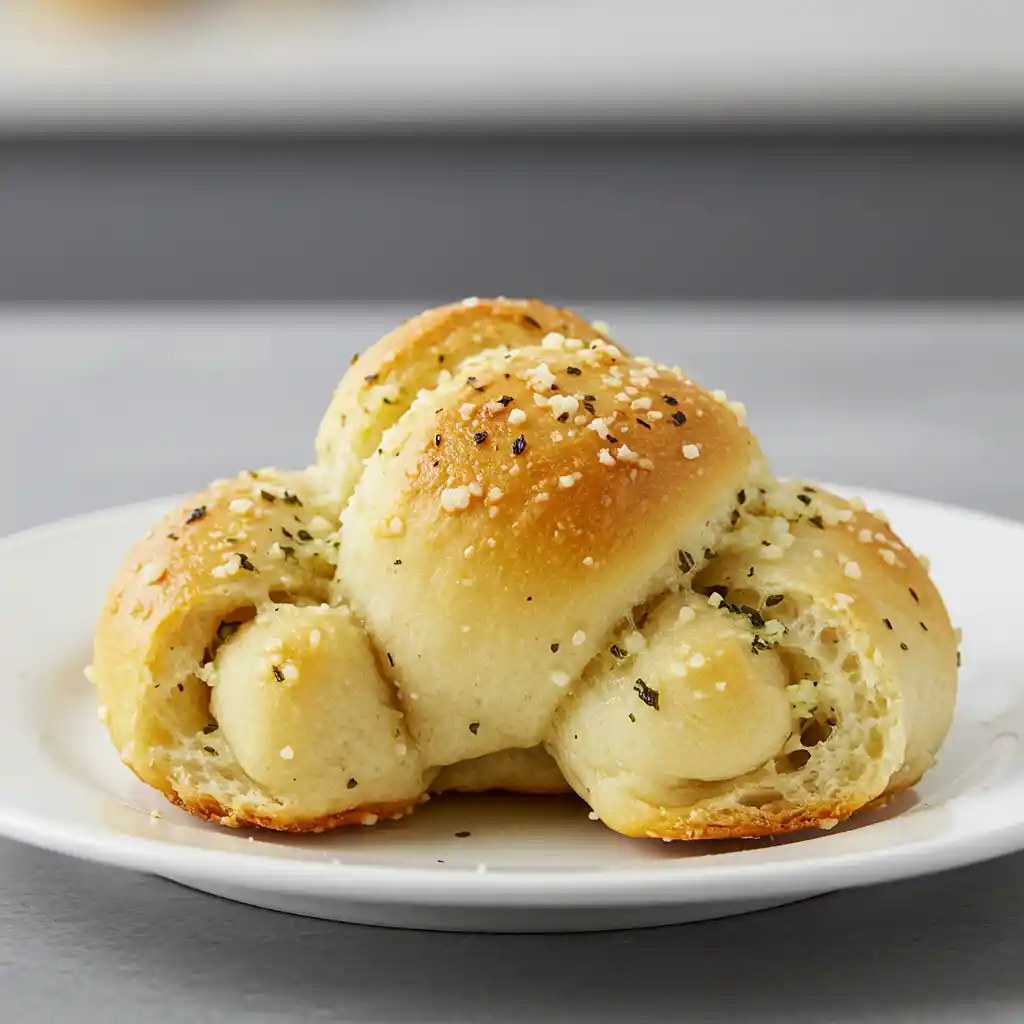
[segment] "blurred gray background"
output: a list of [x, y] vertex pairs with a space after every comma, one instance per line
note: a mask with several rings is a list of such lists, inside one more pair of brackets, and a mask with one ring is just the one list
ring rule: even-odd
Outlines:
[[[14, 431], [2, 453], [4, 476], [18, 482], [18, 500], [0, 510], [0, 534], [50, 519], [120, 503], [201, 489], [209, 480], [259, 466], [301, 467], [311, 462], [314, 431], [352, 355], [422, 308], [415, 300], [289, 306], [146, 307], [0, 308], [0, 407]], [[896, 306], [633, 302], [565, 296], [585, 315], [610, 322], [613, 335], [632, 350], [684, 368], [697, 380], [746, 402], [750, 421], [777, 473], [891, 490], [1024, 519], [1024, 476], [1014, 470], [1020, 465], [1018, 419], [1024, 366], [1024, 317], [1018, 308], [971, 305]]]
[[150, 137], [124, 136], [0, 137], [0, 302], [443, 300], [468, 294], [523, 294], [581, 299], [766, 300], [1012, 300], [1024, 296], [1024, 137], [1010, 127], [964, 133], [777, 130], [771, 133], [644, 132], [414, 134]]
[[175, 3], [152, 18], [123, 13], [153, 0], [122, 0], [120, 18], [97, 16], [98, 0], [11, 0], [0, 8], [0, 302], [433, 301], [468, 294], [522, 294], [602, 300], [1014, 300], [1024, 292], [1024, 8], [1017, 0], [865, 0], [824, 6], [815, 0], [684, 2], [673, 0], [359, 0]]

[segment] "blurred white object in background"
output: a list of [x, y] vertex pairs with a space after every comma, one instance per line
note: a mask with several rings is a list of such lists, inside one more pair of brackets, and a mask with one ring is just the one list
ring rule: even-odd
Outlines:
[[[840, 5], [807, 0], [723, 0], [710, 4], [649, 0], [564, 0], [478, 3], [471, 0], [341, 0], [337, 2], [134, 0], [134, 4], [160, 9], [157, 17], [124, 17], [133, 0], [12, 0], [0, 10], [0, 129], [308, 127], [358, 128], [407, 126], [500, 127], [512, 124], [620, 127], [694, 125], [760, 125], [777, 121], [811, 123], [965, 124], [1024, 121], [1024, 5], [1014, 0], [872, 0]], [[112, 9], [118, 18], [53, 18], [55, 8]]]

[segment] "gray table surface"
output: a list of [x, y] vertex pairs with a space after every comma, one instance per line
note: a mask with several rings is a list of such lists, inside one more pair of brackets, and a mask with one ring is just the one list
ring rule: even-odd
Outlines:
[[[929, 878], [832, 895], [748, 917], [653, 931], [567, 936], [494, 936], [403, 933], [294, 918], [216, 900], [153, 878], [82, 863], [0, 840], [0, 1020], [203, 1020], [557, 1020], [1016, 1021], [1024, 1018], [1023, 854]], [[395, 305], [287, 310], [0, 311], [0, 408], [5, 430], [0, 466], [9, 499], [0, 504], [0, 533], [116, 503], [199, 487], [210, 478], [253, 465], [305, 463], [318, 417], [349, 355], [413, 309]], [[742, 398], [778, 471], [896, 490], [1024, 519], [1024, 480], [1017, 428], [1024, 371], [1024, 308], [820, 308], [596, 307], [584, 311], [608, 319], [629, 348], [683, 364], [697, 379]]]

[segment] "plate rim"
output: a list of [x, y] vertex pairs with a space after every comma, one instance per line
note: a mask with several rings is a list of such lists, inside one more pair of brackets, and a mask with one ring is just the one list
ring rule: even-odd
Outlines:
[[[242, 851], [212, 849], [150, 837], [127, 835], [101, 825], [84, 825], [0, 803], [0, 836], [83, 860], [170, 877], [185, 882], [216, 878], [248, 890], [292, 894], [317, 893], [355, 903], [473, 906], [612, 907], [643, 903], [660, 906], [794, 895], [837, 890], [927, 875], [999, 857], [1024, 848], [1024, 809], [1016, 820], [1004, 821], [981, 833], [966, 830], [952, 837], [940, 833], [906, 843], [837, 853], [828, 851], [828, 834], [816, 835], [820, 852], [801, 859], [762, 860], [746, 866], [739, 861], [748, 851], [734, 850], [706, 858], [685, 858], [676, 862], [578, 871], [494, 868], [482, 872], [471, 866], [453, 865], [444, 869], [343, 862], [337, 859], [314, 861], [272, 856], [245, 856]], [[186, 498], [184, 494], [120, 504], [44, 523], [0, 537], [0, 556], [59, 534], [130, 515], [170, 508]], [[840, 492], [858, 492], [872, 503], [893, 500], [1024, 535], [1024, 523], [986, 512], [890, 491], [821, 483]], [[180, 827], [214, 827], [187, 820]], [[997, 796], [1005, 781], [984, 797]]]
[[[313, 893], [356, 903], [481, 906], [614, 907], [644, 902], [656, 906], [733, 901], [826, 892], [936, 874], [1018, 852], [1024, 844], [1024, 817], [979, 836], [966, 834], [953, 843], [940, 837], [915, 843], [860, 852], [816, 856], [805, 860], [739, 866], [725, 859], [744, 855], [742, 851], [715, 856], [716, 866], [694, 868], [703, 861], [688, 858], [666, 868], [615, 868], [604, 871], [558, 872], [495, 869], [482, 873], [470, 867], [454, 867], [446, 870], [240, 856], [237, 852], [167, 844], [159, 839], [105, 833], [79, 826], [47, 827], [46, 822], [0, 806], [0, 835], [35, 847], [86, 861], [159, 875], [186, 883], [211, 878], [226, 881], [240, 889], [296, 895]], [[828, 836], [814, 837], [822, 844]]]

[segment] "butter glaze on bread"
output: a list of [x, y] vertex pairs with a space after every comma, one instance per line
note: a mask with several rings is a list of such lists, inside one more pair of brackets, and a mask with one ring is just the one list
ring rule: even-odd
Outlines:
[[168, 517], [130, 553], [100, 617], [92, 670], [114, 744], [138, 776], [190, 811], [229, 824], [306, 831], [399, 816], [443, 790], [576, 791], [610, 827], [628, 835], [678, 839], [761, 835], [832, 824], [914, 783], [931, 764], [950, 724], [956, 689], [956, 640], [941, 599], [920, 563], [877, 515], [814, 488], [774, 480], [740, 406], [702, 388], [679, 371], [631, 356], [574, 314], [531, 301], [469, 300], [416, 317], [376, 344], [345, 374], [319, 430], [316, 467], [291, 475], [268, 470], [219, 483]]
[[421, 390], [430, 390], [459, 371], [461, 362], [486, 350], [539, 345], [546, 335], [556, 331], [588, 343], [603, 337], [594, 327], [571, 312], [530, 300], [480, 300], [425, 311], [385, 336], [359, 357], [343, 378], [324, 417], [316, 441], [317, 460], [339, 500], [347, 499], [363, 472], [363, 461], [375, 451], [385, 430], [398, 422]]

